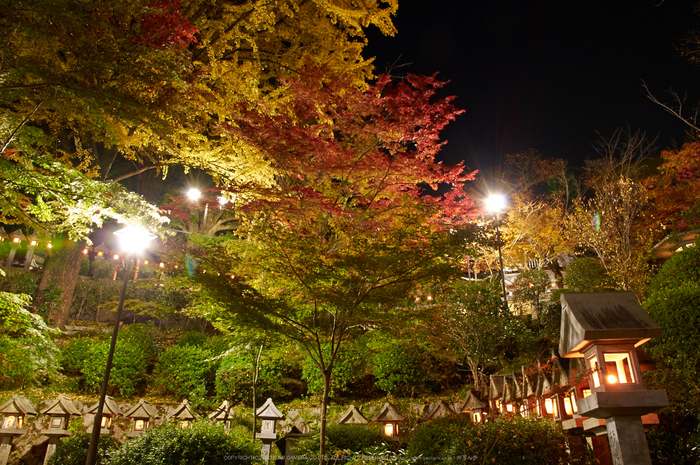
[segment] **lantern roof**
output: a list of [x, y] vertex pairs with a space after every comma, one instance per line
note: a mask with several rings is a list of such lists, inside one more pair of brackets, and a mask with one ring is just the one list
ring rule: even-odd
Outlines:
[[184, 420], [193, 420], [199, 417], [192, 411], [191, 405], [188, 400], [185, 399], [170, 413], [169, 418], [173, 419]]
[[26, 241], [27, 239], [26, 237], [20, 229], [18, 229], [8, 234], [12, 240], [17, 239], [21, 241]]
[[215, 411], [208, 415], [209, 420], [210, 419], [224, 421], [228, 420], [229, 418], [233, 417], [232, 409], [228, 401], [226, 400], [217, 407]]
[[461, 412], [468, 412], [472, 410], [479, 409], [484, 409], [488, 407], [479, 397], [474, 391], [470, 390], [467, 395], [465, 399], [462, 403], [460, 408]]
[[373, 417], [370, 421], [377, 422], [400, 422], [407, 421], [407, 419], [399, 413], [395, 406], [389, 402], [385, 402], [378, 414]]
[[505, 380], [504, 375], [491, 375], [490, 378], [489, 396], [488, 396], [490, 400], [495, 400], [501, 398], [503, 394]]
[[365, 424], [370, 423], [361, 413], [355, 405], [351, 405], [340, 417], [338, 421], [339, 424]]
[[99, 246], [94, 247], [94, 251], [97, 252], [101, 252], [104, 254], [108, 254], [110, 253], [110, 249], [105, 246], [104, 242], [103, 242], [98, 245]]
[[552, 377], [553, 384], [562, 387], [570, 386], [569, 359], [564, 359], [557, 356], [553, 356], [552, 362], [553, 366], [553, 370]]
[[533, 383], [533, 378], [528, 372], [527, 367], [522, 367], [522, 394], [524, 398], [528, 398], [536, 395], [536, 388], [537, 386], [536, 379]]
[[67, 415], [71, 415], [80, 416], [81, 414], [75, 406], [72, 399], [59, 394], [58, 398], [50, 402], [47, 408], [43, 409], [40, 413], [45, 415], [56, 416]]
[[266, 402], [256, 411], [256, 415], [258, 418], [272, 420], [280, 420], [284, 419], [284, 415], [280, 412], [274, 404], [271, 398], [268, 398]]
[[[111, 396], [106, 396], [103, 408], [103, 414], [116, 415], [122, 415], [122, 412], [118, 405]], [[98, 409], [99, 403], [97, 403], [91, 407], [86, 413], [92, 414], [96, 414]]]
[[507, 374], [509, 375], [504, 375], [503, 400], [505, 403], [512, 402], [521, 397], [515, 378], [513, 374]]
[[139, 399], [138, 403], [127, 412], [123, 415], [127, 418], [134, 418], [138, 419], [145, 418], [154, 418], [158, 417], [158, 413], [156, 409], [147, 401], [143, 399]]
[[10, 239], [10, 237], [9, 235], [4, 228], [0, 226], [0, 240], [5, 239]]
[[564, 357], [583, 357], [582, 351], [591, 344], [600, 343], [608, 344], [621, 343], [632, 343], [637, 347], [650, 339], [661, 335], [661, 327], [651, 319], [641, 306], [632, 292], [600, 292], [598, 293], [564, 293], [561, 297], [562, 308], [560, 353]]
[[10, 414], [33, 415], [38, 415], [35, 409], [31, 403], [27, 398], [13, 395], [11, 399], [5, 403], [0, 406], [0, 414]]
[[435, 402], [427, 405], [421, 418], [421, 420], [425, 421], [429, 421], [457, 414], [452, 407], [443, 400], [439, 400]]
[[544, 395], [551, 394], [553, 390], [553, 383], [551, 377], [544, 370], [540, 369], [537, 381], [536, 394], [539, 397]]

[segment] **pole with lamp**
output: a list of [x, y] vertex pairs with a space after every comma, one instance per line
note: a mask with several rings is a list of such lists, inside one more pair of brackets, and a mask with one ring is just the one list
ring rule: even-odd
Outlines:
[[[190, 188], [187, 193], [187, 197], [192, 201], [197, 201], [202, 196], [202, 192], [195, 188]], [[201, 233], [204, 234], [207, 220], [208, 212], [208, 201], [205, 205], [201, 229]]]
[[96, 459], [97, 451], [101, 427], [101, 423], [105, 402], [107, 389], [118, 335], [119, 325], [121, 321], [127, 286], [130, 272], [132, 256], [136, 256], [145, 249], [148, 243], [156, 237], [156, 236], [143, 229], [135, 227], [129, 226], [113, 233], [118, 237], [121, 248], [126, 253], [125, 262], [125, 272], [120, 294], [118, 306], [104, 375], [101, 388], [100, 396], [95, 415], [87, 458], [86, 465], [95, 465]]
[[485, 201], [486, 210], [493, 213], [495, 218], [495, 222], [496, 236], [499, 260], [503, 299], [507, 306], [507, 296], [504, 270], [501, 247], [501, 239], [499, 227], [499, 219], [498, 214], [504, 210], [507, 205], [507, 199], [505, 195], [501, 194], [491, 194]]

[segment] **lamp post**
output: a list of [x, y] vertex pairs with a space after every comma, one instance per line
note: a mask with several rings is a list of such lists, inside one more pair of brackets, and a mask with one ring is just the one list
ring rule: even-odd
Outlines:
[[501, 239], [500, 235], [498, 214], [507, 206], [507, 199], [505, 195], [501, 194], [492, 194], [485, 201], [486, 210], [494, 214], [495, 220], [496, 235], [501, 279], [502, 288], [504, 303], [508, 305], [504, 270], [501, 247]]
[[[190, 200], [195, 201], [200, 198], [202, 194], [197, 188], [192, 188], [187, 191], [187, 196]], [[205, 208], [202, 222], [201, 233], [204, 234], [207, 220], [208, 210], [208, 203], [209, 202], [205, 203]]]
[[123, 281], [109, 350], [97, 410], [95, 415], [86, 465], [94, 465], [96, 461], [96, 456], [101, 427], [101, 423], [110, 373], [112, 365], [125, 298], [126, 290], [130, 273], [131, 261], [131, 255], [136, 255], [146, 247], [147, 243], [154, 239], [156, 236], [142, 229], [129, 226], [113, 233], [118, 237], [122, 250], [127, 253], [125, 268], [125, 272]]

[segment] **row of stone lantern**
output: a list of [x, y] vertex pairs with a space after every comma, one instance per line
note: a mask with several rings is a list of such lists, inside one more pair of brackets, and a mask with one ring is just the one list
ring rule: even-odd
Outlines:
[[[29, 400], [23, 397], [13, 396], [9, 401], [0, 406], [0, 413], [3, 417], [0, 430], [0, 465], [6, 465], [11, 450], [13, 438], [27, 433], [26, 424], [29, 419], [39, 414], [49, 416], [48, 427], [41, 430], [41, 434], [49, 438], [44, 463], [48, 463], [48, 459], [55, 451], [60, 439], [71, 435], [69, 428], [71, 418], [82, 415], [70, 398], [63, 396], [49, 402], [47, 407], [38, 413]], [[124, 414], [112, 397], [106, 396], [101, 423], [100, 434], [113, 434], [112, 427], [114, 417], [122, 416], [131, 420], [131, 430], [125, 435], [129, 438], [136, 437], [151, 427], [154, 420], [160, 418], [157, 409], [146, 400], [142, 399]], [[169, 421], [176, 421], [184, 428], [189, 427], [197, 417], [186, 399], [166, 416]], [[228, 430], [232, 413], [229, 402], [225, 400], [208, 418], [214, 421], [221, 422]], [[99, 405], [96, 404], [87, 410], [87, 414], [95, 414]]]
[[[23, 267], [28, 270], [32, 263], [35, 251], [40, 244], [41, 239], [39, 235], [36, 233], [26, 236], [20, 229], [7, 233], [4, 227], [0, 227], [0, 242], [8, 241], [10, 244], [10, 250], [7, 258], [5, 262], [5, 266], [8, 267], [12, 266], [17, 250], [21, 247], [23, 243], [26, 243], [27, 251]], [[46, 249], [51, 249], [52, 245], [50, 241], [47, 241], [45, 245]]]
[[[611, 292], [607, 293], [571, 293], [562, 295], [561, 341], [559, 351], [563, 358], [554, 354], [549, 365], [521, 369], [520, 373], [491, 375], [488, 392], [482, 397], [477, 393], [469, 393], [461, 411], [469, 412], [473, 422], [480, 423], [504, 414], [550, 419], [560, 423], [565, 431], [582, 441], [584, 435], [590, 437], [597, 455], [608, 457], [615, 465], [632, 464], [651, 464], [643, 426], [658, 423], [658, 418], [653, 412], [669, 405], [666, 391], [646, 391], [641, 374], [643, 369], [636, 349], [651, 338], [660, 336], [662, 330], [644, 311], [631, 292]], [[607, 435], [608, 441], [592, 440]]]

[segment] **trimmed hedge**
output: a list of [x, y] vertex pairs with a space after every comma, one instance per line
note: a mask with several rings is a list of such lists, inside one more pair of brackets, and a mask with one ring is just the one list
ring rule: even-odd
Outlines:
[[[570, 463], [571, 459], [567, 453], [566, 436], [560, 426], [552, 422], [516, 417], [501, 417], [497, 420], [481, 425], [472, 425], [464, 415], [451, 418], [446, 418], [426, 423], [412, 433], [407, 450], [407, 457], [421, 457], [427, 461], [429, 457], [432, 464], [483, 463], [496, 463], [500, 465], [558, 465]], [[575, 457], [573, 463], [586, 464], [586, 457]]]
[[[48, 465], [85, 465], [91, 437], [90, 433], [76, 433], [71, 436], [62, 440], [57, 447], [55, 452], [49, 460]], [[114, 437], [107, 435], [101, 435], [99, 440], [96, 465], [104, 465], [109, 458], [111, 449], [118, 447], [120, 444]]]
[[259, 451], [254, 448], [250, 440], [243, 431], [231, 430], [224, 430], [222, 426], [197, 422], [190, 428], [182, 428], [175, 424], [157, 426], [130, 440], [120, 448], [110, 451], [111, 456], [106, 465], [141, 465], [148, 464], [171, 465], [183, 465], [248, 464], [261, 461]]

